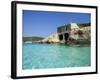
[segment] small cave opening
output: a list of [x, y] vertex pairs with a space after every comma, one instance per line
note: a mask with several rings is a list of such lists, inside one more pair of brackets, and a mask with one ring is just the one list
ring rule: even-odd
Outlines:
[[69, 33], [65, 33], [64, 35], [65, 39], [65, 41], [67, 41], [69, 37]]
[[59, 39], [60, 41], [63, 40], [63, 35], [61, 35], [63, 34], [59, 35]]

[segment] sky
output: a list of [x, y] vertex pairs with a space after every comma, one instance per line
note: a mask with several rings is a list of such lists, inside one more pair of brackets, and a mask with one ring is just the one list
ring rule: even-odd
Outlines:
[[51, 34], [56, 32], [57, 31], [57, 27], [61, 26], [65, 24], [76, 23], [87, 23], [91, 21], [91, 15], [88, 13], [82, 13], [66, 12], [59, 12], [43, 11], [39, 11], [27, 10], [23, 10], [23, 36], [35, 36], [42, 37], [46, 38], [47, 37]]

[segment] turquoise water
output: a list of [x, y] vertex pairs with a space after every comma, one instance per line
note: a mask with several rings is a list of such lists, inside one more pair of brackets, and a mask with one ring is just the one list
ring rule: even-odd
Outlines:
[[39, 69], [46, 68], [44, 69], [49, 68], [57, 68], [72, 67], [81, 67], [88, 66], [92, 65], [89, 63], [91, 63], [90, 59], [91, 57], [89, 56], [91, 56], [90, 52], [91, 54], [90, 46], [82, 46], [84, 47], [80, 46], [82, 47], [75, 46], [71, 46], [56, 44], [32, 44], [24, 43], [23, 46], [23, 52], [22, 57], [23, 55], [22, 62], [22, 68], [25, 69]]

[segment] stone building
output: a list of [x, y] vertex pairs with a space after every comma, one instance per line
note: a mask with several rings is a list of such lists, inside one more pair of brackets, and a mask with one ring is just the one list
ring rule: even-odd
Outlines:
[[69, 35], [70, 37], [71, 25], [69, 23], [68, 25], [64, 25], [57, 28], [57, 31], [60, 42], [65, 43], [67, 40], [68, 42]]

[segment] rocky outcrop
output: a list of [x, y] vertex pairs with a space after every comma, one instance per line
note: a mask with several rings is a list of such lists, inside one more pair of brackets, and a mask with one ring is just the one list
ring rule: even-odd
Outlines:
[[55, 33], [42, 40], [42, 42], [47, 42], [50, 43], [48, 42], [53, 43], [58, 43], [59, 42], [58, 33]]
[[[82, 23], [82, 27], [80, 24], [80, 26], [75, 23], [71, 23], [71, 24], [67, 26], [67, 25], [59, 27], [57, 32], [56, 32], [52, 34], [46, 38], [40, 41], [40, 42], [45, 43], [70, 43], [68, 44], [75, 43], [80, 43], [85, 44], [90, 43], [90, 37], [91, 39], [90, 32], [90, 26], [88, 26], [84, 24], [84, 26]], [[62, 39], [59, 38], [62, 36]]]
[[90, 33], [91, 35], [90, 31], [90, 28], [92, 27], [88, 26], [80, 26], [82, 25], [78, 26], [77, 24], [71, 24], [71, 29], [69, 38], [68, 42], [71, 43], [84, 44], [90, 44], [90, 35], [91, 37]]

